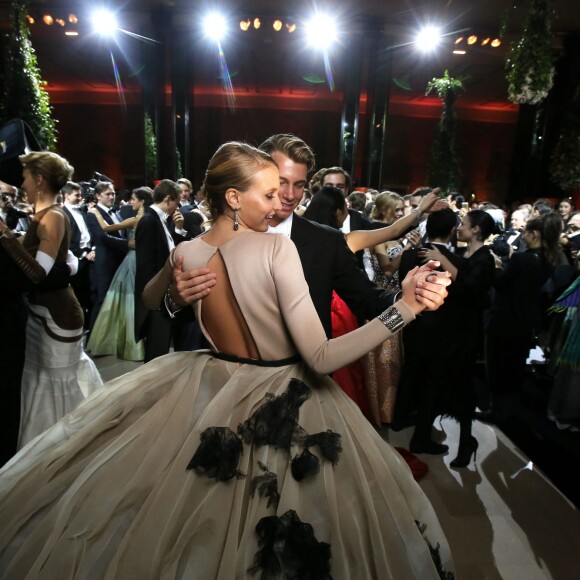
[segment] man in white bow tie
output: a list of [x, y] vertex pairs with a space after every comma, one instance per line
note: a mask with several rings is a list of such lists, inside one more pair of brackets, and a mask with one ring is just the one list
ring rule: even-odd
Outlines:
[[[149, 311], [142, 302], [141, 295], [145, 286], [165, 264], [170, 252], [176, 244], [186, 239], [187, 232], [183, 229], [183, 217], [177, 209], [180, 197], [180, 187], [174, 182], [165, 178], [155, 188], [153, 194], [153, 203], [145, 212], [137, 226], [135, 238], [136, 264], [135, 297], [135, 330], [136, 340], [145, 339], [145, 362], [169, 352], [172, 338], [175, 350], [181, 350], [180, 337], [180, 329], [158, 311]], [[167, 219], [171, 216], [175, 228], [172, 234], [167, 227]]]
[[[92, 328], [105, 297], [111, 282], [118, 267], [124, 258], [128, 250], [128, 240], [119, 232], [105, 232], [100, 225], [96, 216], [89, 213], [87, 217], [87, 224], [96, 253], [95, 262], [96, 296], [92, 310], [90, 327]], [[96, 208], [108, 224], [118, 223], [113, 208], [115, 197], [115, 190], [112, 182], [100, 182], [95, 185]]]

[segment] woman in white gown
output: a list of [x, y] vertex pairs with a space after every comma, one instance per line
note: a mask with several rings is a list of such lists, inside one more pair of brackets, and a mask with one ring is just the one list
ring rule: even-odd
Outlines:
[[[400, 457], [377, 433], [327, 373], [356, 359], [413, 319], [423, 308], [414, 295], [419, 277], [408, 277], [403, 284], [403, 298], [370, 323], [341, 338], [328, 341], [312, 304], [295, 246], [284, 235], [263, 235], [278, 204], [279, 170], [268, 155], [245, 144], [230, 143], [221, 147], [210, 162], [203, 187], [216, 221], [209, 233], [179, 246], [171, 258], [188, 269], [207, 265], [218, 277], [212, 293], [196, 304], [196, 314], [212, 351], [171, 353], [111, 382], [20, 453], [0, 473], [0, 576], [8, 578], [107, 578], [286, 579], [453, 578], [452, 562], [448, 546], [432, 507]], [[143, 296], [149, 308], [158, 308], [172, 276], [170, 262], [147, 287]]]
[[[20, 448], [72, 410], [90, 393], [102, 385], [102, 380], [93, 362], [83, 351], [83, 311], [70, 285], [65, 288], [49, 291], [37, 286], [26, 295], [28, 311], [25, 360], [21, 388], [21, 413], [18, 448]], [[4, 223], [0, 223], [1, 243], [29, 279], [36, 284], [44, 279], [56, 262], [66, 262], [70, 236], [70, 222], [57, 203], [58, 192], [72, 176], [73, 168], [65, 159], [54, 153], [42, 151], [19, 157], [24, 167], [22, 188], [35, 208], [35, 213], [21, 244], [6, 231]]]

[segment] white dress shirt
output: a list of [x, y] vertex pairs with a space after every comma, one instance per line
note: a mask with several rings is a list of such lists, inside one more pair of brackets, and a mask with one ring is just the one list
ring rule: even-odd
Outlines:
[[80, 207], [65, 202], [64, 205], [71, 213], [80, 231], [80, 243], [79, 241], [80, 248], [89, 248], [91, 245], [91, 240], [87, 225], [81, 213]]
[[175, 244], [167, 227], [166, 222], [167, 218], [169, 217], [167, 213], [163, 212], [157, 205], [154, 204], [149, 207], [156, 212], [160, 219], [165, 233], [168, 245], [169, 251], [173, 250]]
[[290, 216], [275, 226], [269, 226], [267, 233], [274, 233], [283, 234], [290, 238], [293, 220], [293, 212]]
[[347, 234], [351, 232], [350, 215], [349, 213], [340, 229], [344, 234]]

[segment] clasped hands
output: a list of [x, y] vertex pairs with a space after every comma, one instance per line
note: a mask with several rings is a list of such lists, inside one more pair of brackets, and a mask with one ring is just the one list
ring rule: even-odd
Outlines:
[[[420, 267], [416, 267], [407, 274], [402, 284], [403, 294], [402, 298], [416, 315], [424, 310], [435, 310], [441, 306], [447, 296], [447, 287], [451, 282], [451, 275], [447, 272], [435, 271], [441, 264], [435, 261], [430, 261]], [[182, 269], [183, 257], [179, 256], [176, 261], [173, 270], [172, 283], [169, 290], [169, 294], [172, 302], [181, 307], [190, 305], [208, 295], [216, 282], [216, 275], [207, 268], [199, 268], [186, 271]]]

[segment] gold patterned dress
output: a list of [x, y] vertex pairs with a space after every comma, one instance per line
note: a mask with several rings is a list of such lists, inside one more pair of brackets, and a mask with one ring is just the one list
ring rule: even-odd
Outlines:
[[[369, 409], [374, 423], [378, 426], [384, 423], [390, 424], [393, 419], [397, 391], [403, 360], [403, 352], [401, 335], [400, 333], [388, 339], [368, 353], [363, 359], [363, 364]], [[381, 268], [374, 252], [370, 252], [370, 258], [375, 274], [374, 283], [389, 291], [396, 292], [401, 289], [397, 271], [392, 277], [387, 276]], [[392, 245], [388, 251], [388, 255], [391, 259], [402, 253], [403, 247], [398, 243]]]

